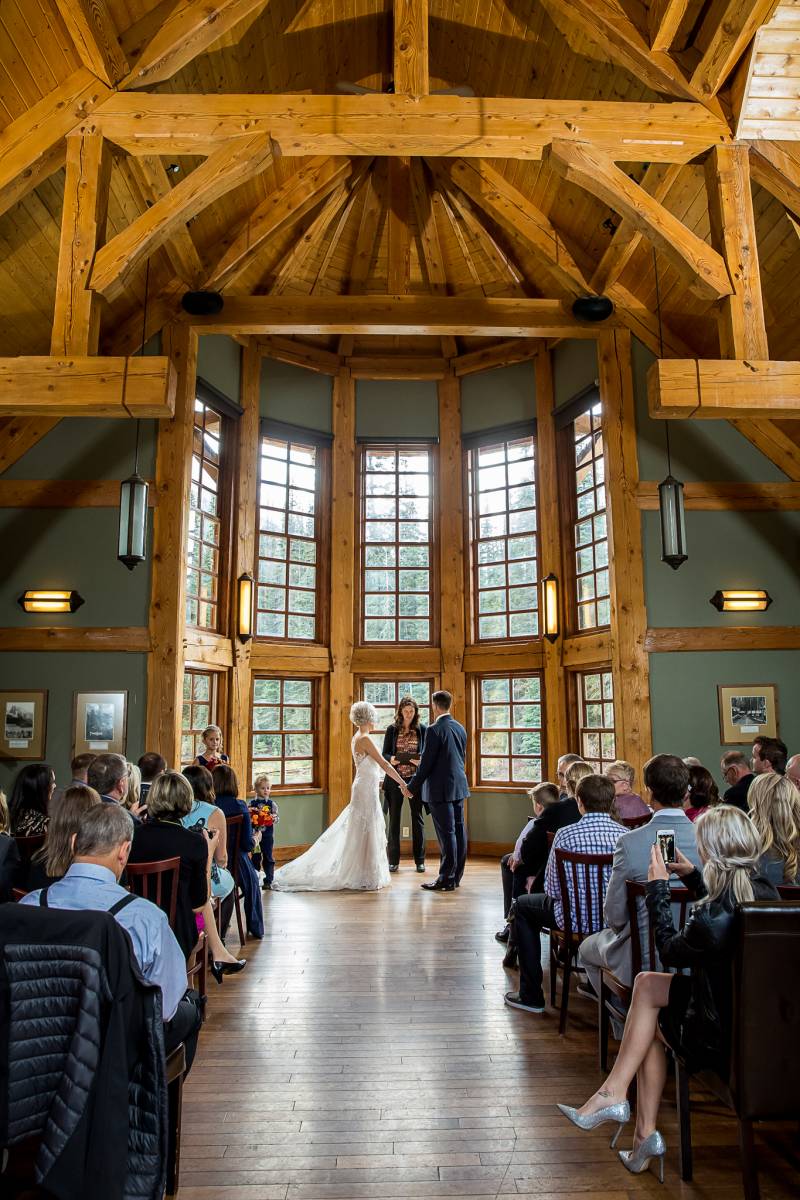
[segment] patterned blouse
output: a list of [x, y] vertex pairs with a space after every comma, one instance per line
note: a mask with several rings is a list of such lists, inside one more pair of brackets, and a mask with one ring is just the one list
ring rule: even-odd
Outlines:
[[20, 837], [37, 836], [45, 834], [47, 830], [48, 816], [41, 813], [37, 810], [31, 809], [19, 811], [13, 824], [13, 834]]
[[[396, 757], [408, 753], [412, 754], [415, 758], [419, 758], [419, 749], [420, 739], [418, 730], [412, 729], [406, 731], [399, 729], [397, 734], [395, 752]], [[406, 780], [411, 778], [417, 769], [412, 763], [401, 763], [395, 766], [398, 774]]]

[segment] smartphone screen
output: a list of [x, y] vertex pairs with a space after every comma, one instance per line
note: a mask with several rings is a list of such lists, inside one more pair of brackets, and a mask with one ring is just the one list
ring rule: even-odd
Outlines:
[[665, 864], [674, 863], [676, 860], [675, 834], [673, 830], [662, 830], [657, 833], [657, 843], [661, 854]]

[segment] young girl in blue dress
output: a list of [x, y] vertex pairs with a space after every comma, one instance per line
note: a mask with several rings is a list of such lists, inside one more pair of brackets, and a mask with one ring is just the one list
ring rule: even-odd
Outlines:
[[216, 766], [229, 763], [229, 756], [222, 752], [223, 738], [221, 727], [214, 725], [210, 725], [202, 732], [201, 736], [204, 746], [204, 752], [198, 755], [192, 765], [201, 766], [212, 772]]

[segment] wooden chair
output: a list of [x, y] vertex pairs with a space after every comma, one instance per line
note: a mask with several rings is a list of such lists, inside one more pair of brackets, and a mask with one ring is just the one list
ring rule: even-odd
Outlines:
[[800, 885], [794, 884], [777, 885], [777, 890], [781, 899], [793, 902], [800, 901]]
[[45, 834], [25, 836], [15, 836], [15, 840], [23, 865], [27, 866], [30, 862], [34, 854], [44, 845], [46, 838]]
[[[556, 1006], [556, 978], [559, 970], [563, 971], [559, 1031], [560, 1036], [564, 1036], [567, 1024], [570, 980], [579, 947], [585, 937], [603, 927], [603, 903], [607, 879], [612, 863], [612, 854], [586, 854], [569, 851], [556, 847], [554, 851], [564, 918], [564, 929], [550, 928], [550, 998], [552, 1007]], [[571, 905], [568, 879], [572, 886], [572, 901]]]
[[205, 1020], [205, 1010], [207, 998], [208, 950], [207, 934], [203, 931], [199, 931], [197, 943], [187, 961], [187, 977], [190, 987], [194, 987], [200, 996], [202, 1002], [201, 1009], [203, 1020]]
[[182, 1091], [186, 1068], [185, 1048], [182, 1042], [166, 1059], [166, 1073], [168, 1108], [167, 1157], [166, 1172], [166, 1194], [173, 1197], [178, 1191], [179, 1177], [180, 1141], [182, 1110]]
[[[644, 882], [626, 880], [626, 886], [633, 980], [643, 970], [653, 970], [658, 962], [653, 929], [648, 919], [645, 932], [642, 926], [639, 901], [644, 900], [646, 889]], [[602, 969], [600, 980], [600, 991], [598, 999], [598, 1036], [599, 1064], [601, 1071], [608, 1072], [608, 1045], [611, 1017], [621, 1017], [621, 1010], [612, 1002], [612, 996], [617, 997], [625, 1011], [630, 1006], [633, 986], [624, 985], [611, 971]], [[678, 906], [676, 928], [681, 929], [685, 923], [691, 896], [685, 887], [672, 887], [671, 892], [672, 904]], [[647, 940], [647, 958], [645, 963], [642, 953], [645, 935]]]
[[11, 888], [11, 896], [12, 902], [19, 902], [24, 896], [28, 894], [27, 889], [17, 888]]
[[240, 861], [239, 854], [241, 842], [244, 815], [240, 815], [226, 817], [227, 833], [228, 867], [234, 879], [233, 895], [240, 946], [246, 944], [246, 933], [243, 920], [241, 902], [244, 897], [239, 881], [239, 871]]
[[[727, 1080], [709, 1071], [697, 1073], [697, 1080], [736, 1114], [739, 1125], [740, 1156], [745, 1200], [759, 1200], [758, 1170], [753, 1127], [756, 1120], [797, 1121], [800, 1116], [800, 1093], [796, 1087], [800, 1070], [800, 1040], [797, 1036], [797, 998], [800, 993], [800, 902], [787, 903], [783, 900], [754, 902], [740, 905], [736, 917], [736, 947], [733, 966], [733, 988], [731, 1062]], [[680, 1143], [680, 1170], [683, 1181], [691, 1181], [693, 1172], [688, 1067], [679, 1055], [675, 1053]]]
[[652, 813], [634, 817], [620, 817], [620, 823], [628, 830], [633, 830], [649, 823], [652, 818]]
[[[126, 870], [130, 891], [153, 902], [167, 914], [171, 929], [175, 926], [178, 884], [180, 867], [180, 857], [176, 857], [159, 861], [139, 863], [127, 863]], [[171, 882], [166, 878], [171, 875]]]

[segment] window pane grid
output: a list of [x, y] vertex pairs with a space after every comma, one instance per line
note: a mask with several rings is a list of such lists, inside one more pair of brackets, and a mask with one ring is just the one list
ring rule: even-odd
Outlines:
[[400, 698], [404, 696], [411, 696], [418, 705], [420, 722], [428, 726], [431, 722], [430, 699], [433, 688], [432, 680], [366, 680], [362, 682], [361, 698], [373, 705], [378, 714], [377, 729], [371, 736], [378, 749], [382, 750], [384, 734], [387, 728], [392, 724]]
[[220, 490], [222, 418], [210, 407], [195, 398], [186, 571], [186, 621], [188, 625], [209, 630], [217, 630], [219, 617], [219, 585], [221, 541]]
[[315, 446], [263, 437], [261, 444], [259, 488], [259, 523], [256, 598], [256, 637], [296, 641], [314, 641], [318, 636], [317, 609], [320, 504], [319, 499], [319, 453]]
[[614, 718], [613, 679], [610, 669], [596, 670], [577, 674], [579, 719], [579, 742], [583, 758], [598, 773], [603, 773], [617, 757]]
[[213, 672], [204, 672], [188, 668], [184, 673], [182, 697], [181, 756], [181, 765], [190, 765], [197, 755], [202, 731], [215, 721], [216, 701], [216, 680]]
[[478, 785], [497, 785], [527, 787], [542, 780], [542, 711], [541, 678], [539, 674], [481, 677], [476, 681], [478, 725], [477, 732], [477, 767]]
[[538, 593], [538, 557], [534, 437], [470, 450], [468, 465], [475, 636], [478, 641], [536, 637], [539, 633]]
[[610, 596], [604, 450], [602, 434], [602, 406], [597, 404], [573, 422], [576, 499], [576, 519], [574, 527], [575, 551], [575, 574], [578, 627], [580, 631], [607, 626], [610, 622]]
[[363, 642], [431, 643], [433, 454], [425, 448], [365, 447], [362, 459], [361, 537], [362, 557], [362, 599], [361, 630]]
[[311, 786], [315, 785], [316, 741], [316, 706], [315, 681], [311, 679], [290, 679], [258, 677], [254, 679], [251, 730], [251, 741], [253, 774], [266, 773], [274, 786]]

